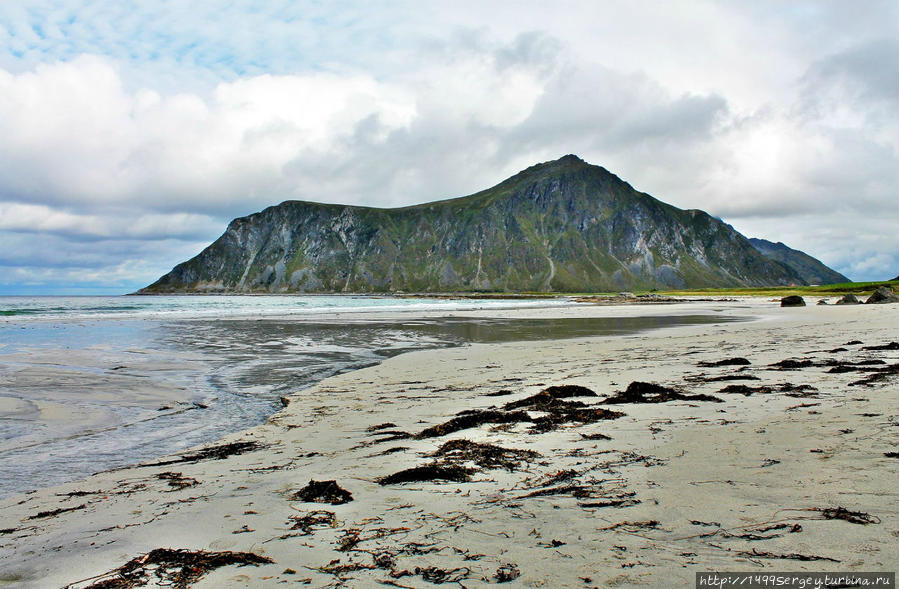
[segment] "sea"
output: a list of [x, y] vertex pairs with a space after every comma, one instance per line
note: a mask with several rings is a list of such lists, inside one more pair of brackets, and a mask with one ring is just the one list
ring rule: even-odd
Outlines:
[[261, 423], [283, 406], [282, 399], [333, 375], [375, 364], [406, 351], [479, 343], [630, 334], [653, 328], [728, 320], [720, 316], [692, 315], [582, 318], [502, 319], [472, 311], [576, 306], [570, 299], [493, 299], [369, 296], [132, 296], [0, 297], [0, 498], [79, 479], [91, 474], [141, 462], [196, 446]]

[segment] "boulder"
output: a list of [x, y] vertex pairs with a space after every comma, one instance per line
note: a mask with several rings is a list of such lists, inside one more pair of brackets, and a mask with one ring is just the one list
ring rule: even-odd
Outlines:
[[840, 305], [845, 304], [860, 304], [861, 302], [854, 294], [850, 293], [843, 296], [836, 304]]
[[795, 295], [784, 297], [781, 300], [781, 307], [790, 307], [805, 306], [806, 304], [804, 300], [801, 296]]
[[819, 299], [817, 303], [817, 305], [827, 305], [829, 304], [827, 299]]
[[891, 288], [887, 286], [881, 286], [871, 295], [865, 303], [868, 304], [875, 304], [894, 303], [899, 302], [899, 296], [896, 296]]

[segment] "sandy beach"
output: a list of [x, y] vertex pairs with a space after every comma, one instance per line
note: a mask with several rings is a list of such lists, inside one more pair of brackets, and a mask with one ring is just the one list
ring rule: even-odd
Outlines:
[[287, 406], [263, 424], [199, 449], [0, 501], [0, 587], [131, 587], [121, 579], [164, 581], [165, 558], [186, 558], [186, 553], [154, 552], [154, 558], [131, 561], [158, 549], [246, 553], [231, 564], [204, 567], [190, 587], [345, 586], [349, 587], [516, 586], [543, 587], [692, 587], [697, 571], [896, 571], [899, 566], [899, 413], [899, 344], [899, 305], [814, 306], [786, 309], [769, 300], [738, 302], [483, 311], [517, 318], [709, 313], [755, 321], [667, 328], [635, 335], [472, 345], [405, 353], [368, 368], [329, 378], [286, 399]]

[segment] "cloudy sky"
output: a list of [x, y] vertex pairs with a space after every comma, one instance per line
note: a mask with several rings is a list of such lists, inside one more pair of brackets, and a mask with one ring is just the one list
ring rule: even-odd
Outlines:
[[705, 209], [743, 232], [805, 250], [855, 280], [893, 278], [899, 272], [899, 4], [894, 1], [619, 2], [602, 0], [545, 2], [482, 0], [365, 2], [94, 0], [0, 1], [0, 293], [124, 293], [146, 285], [220, 236], [230, 219], [291, 199], [391, 207], [463, 195], [491, 186], [529, 165], [573, 153], [611, 170], [641, 190], [679, 207]]

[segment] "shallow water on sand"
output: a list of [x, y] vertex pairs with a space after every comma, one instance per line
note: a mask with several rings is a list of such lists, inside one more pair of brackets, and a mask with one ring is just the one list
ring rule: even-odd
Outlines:
[[456, 317], [422, 317], [413, 313], [375, 321], [353, 313], [341, 315], [341, 320], [224, 318], [221, 313], [199, 320], [150, 317], [93, 320], [75, 319], [0, 324], [0, 497], [81, 478], [95, 472], [139, 462], [172, 453], [260, 423], [281, 407], [280, 397], [307, 387], [335, 374], [377, 363], [383, 359], [409, 350], [462, 345], [472, 342], [498, 342], [629, 334], [660, 327], [734, 320], [730, 318], [696, 315], [512, 320]]

